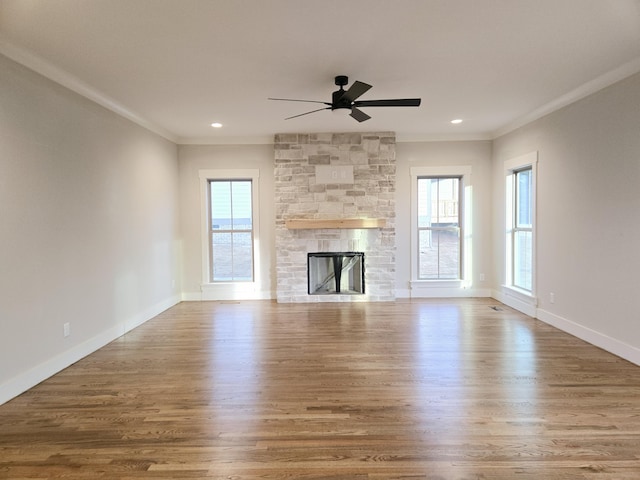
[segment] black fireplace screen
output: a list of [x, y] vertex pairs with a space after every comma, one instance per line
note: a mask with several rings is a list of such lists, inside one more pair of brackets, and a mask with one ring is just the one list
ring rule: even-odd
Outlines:
[[308, 291], [309, 295], [332, 294], [365, 294], [364, 269], [364, 252], [319, 252], [317, 253], [308, 253]]

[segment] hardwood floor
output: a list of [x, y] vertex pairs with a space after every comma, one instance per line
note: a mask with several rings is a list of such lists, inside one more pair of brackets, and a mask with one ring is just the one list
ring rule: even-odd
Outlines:
[[409, 479], [451, 480], [474, 479], [636, 479], [640, 477], [640, 368], [490, 299], [340, 304], [277, 304], [269, 301], [181, 303], [0, 408], [0, 478], [13, 480], [50, 478], [79, 479]]

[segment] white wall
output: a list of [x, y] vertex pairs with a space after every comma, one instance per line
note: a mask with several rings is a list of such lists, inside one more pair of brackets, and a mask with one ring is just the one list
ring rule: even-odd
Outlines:
[[[183, 300], [247, 298], [275, 298], [276, 273], [275, 268], [274, 149], [273, 145], [183, 145], [179, 147], [180, 212], [183, 254], [182, 269]], [[259, 169], [259, 218], [260, 231], [255, 233], [259, 238], [259, 249], [260, 267], [256, 273], [256, 290], [249, 293], [243, 290], [233, 291], [225, 286], [208, 290], [204, 295], [201, 288], [202, 280], [202, 251], [201, 206], [199, 170]]]
[[[640, 291], [640, 135], [640, 73], [495, 140], [493, 158], [494, 212], [504, 212], [504, 185], [503, 168], [505, 160], [538, 150], [537, 227], [537, 317], [617, 354], [640, 364], [640, 311], [636, 302]], [[500, 286], [504, 281], [504, 218], [499, 214], [494, 217], [495, 297], [502, 298]], [[555, 304], [550, 302], [550, 293], [555, 293]]]
[[[396, 173], [396, 190], [397, 194], [396, 205], [396, 276], [397, 280], [396, 291], [398, 297], [455, 295], [460, 296], [490, 296], [492, 266], [491, 261], [491, 199], [492, 195], [491, 174], [491, 141], [468, 141], [466, 142], [444, 142], [398, 143], [396, 147], [397, 166]], [[458, 167], [463, 166], [471, 166], [473, 204], [472, 221], [472, 236], [473, 248], [471, 289], [452, 292], [448, 289], [432, 288], [430, 294], [428, 289], [423, 289], [419, 292], [410, 290], [412, 252], [411, 247], [411, 193], [410, 171], [411, 167], [446, 167], [448, 166]], [[480, 281], [480, 274], [484, 274], [485, 281]]]
[[[18, 394], [172, 305], [179, 299], [179, 260], [177, 210], [178, 171], [176, 146], [0, 55], [0, 403]], [[71, 335], [64, 339], [62, 325], [70, 322]]]

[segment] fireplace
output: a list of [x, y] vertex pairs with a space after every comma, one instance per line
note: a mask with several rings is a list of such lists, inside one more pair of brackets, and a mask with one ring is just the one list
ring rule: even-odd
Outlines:
[[[394, 301], [396, 288], [395, 192], [396, 178], [395, 137], [394, 132], [370, 132], [366, 133], [304, 133], [277, 134], [274, 139], [275, 164], [274, 168], [275, 192], [276, 295], [278, 303]], [[320, 262], [320, 273], [314, 273], [310, 280], [308, 272], [308, 252], [365, 253], [366, 257], [366, 293], [362, 273], [364, 259], [342, 258], [342, 268], [338, 267], [340, 282], [336, 284], [332, 256], [314, 260]], [[345, 272], [345, 262], [349, 269]]]
[[364, 252], [318, 252], [316, 253], [308, 253], [307, 261], [308, 295], [338, 294], [349, 295], [365, 294], [364, 269]]

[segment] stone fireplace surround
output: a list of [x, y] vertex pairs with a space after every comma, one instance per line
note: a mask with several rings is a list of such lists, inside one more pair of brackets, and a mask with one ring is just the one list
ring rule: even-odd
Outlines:
[[[275, 157], [276, 242], [277, 302], [284, 303], [378, 301], [395, 301], [395, 187], [396, 181], [395, 132], [376, 132], [371, 133], [341, 133], [277, 134], [274, 141]], [[365, 253], [365, 282], [367, 287], [365, 295], [309, 295], [307, 291], [307, 252], [357, 251]], [[373, 228], [287, 228], [287, 221], [298, 220], [343, 220], [348, 219], [375, 219]], [[319, 182], [316, 173], [317, 166], [339, 168], [346, 166], [353, 170], [353, 177], [346, 176], [348, 183], [339, 179], [334, 183]]]

